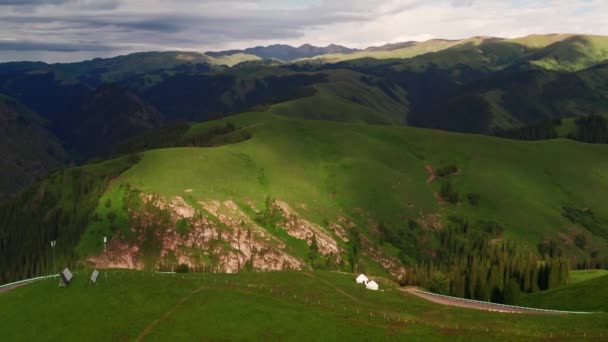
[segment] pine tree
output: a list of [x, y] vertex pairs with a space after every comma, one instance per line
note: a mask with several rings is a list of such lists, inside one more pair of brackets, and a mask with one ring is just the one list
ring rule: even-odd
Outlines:
[[505, 287], [504, 294], [504, 301], [502, 301], [506, 304], [512, 305], [516, 305], [519, 303], [520, 297], [520, 292], [521, 294], [520, 287], [518, 282], [515, 278], [511, 278], [507, 283]]

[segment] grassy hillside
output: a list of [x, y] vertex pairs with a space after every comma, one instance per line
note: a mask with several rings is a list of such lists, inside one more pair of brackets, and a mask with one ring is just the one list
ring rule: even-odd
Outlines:
[[367, 58], [382, 59], [413, 59], [407, 62], [408, 67], [417, 69], [427, 67], [431, 64], [445, 68], [451, 68], [463, 63], [477, 69], [499, 69], [519, 64], [530, 64], [546, 70], [575, 71], [585, 69], [608, 59], [608, 37], [604, 36], [564, 34], [549, 34], [547, 35], [533, 35], [512, 39], [507, 39], [488, 37], [475, 37], [459, 40], [443, 40], [437, 39], [420, 42], [409, 42], [370, 48], [360, 51], [348, 53], [322, 55], [307, 59], [299, 60], [295, 62], [334, 63]]
[[400, 59], [411, 58], [422, 54], [444, 50], [457, 44], [460, 41], [440, 40], [430, 40], [423, 42], [412, 42], [397, 44], [389, 44], [381, 47], [369, 48], [365, 50], [347, 53], [333, 54], [326, 54], [305, 59], [296, 60], [296, 62], [333, 63], [364, 58], [387, 59]]
[[401, 124], [405, 123], [408, 111], [407, 95], [404, 90], [381, 79], [370, 77], [364, 74], [343, 70], [329, 71], [327, 81], [314, 85], [316, 92], [313, 96], [304, 97], [276, 104], [269, 109], [269, 113], [304, 119], [329, 120], [335, 121], [389, 124]]
[[[590, 231], [563, 216], [563, 208], [592, 208], [598, 218], [608, 217], [608, 209], [600, 201], [608, 185], [603, 175], [608, 165], [603, 162], [606, 146], [589, 145], [563, 140], [523, 142], [473, 135], [466, 135], [419, 129], [297, 120], [273, 116], [266, 113], [249, 113], [225, 119], [238, 128], [250, 131], [252, 138], [240, 143], [210, 148], [173, 148], [145, 152], [141, 161], [113, 182], [114, 186], [125, 184], [145, 193], [158, 194], [170, 200], [179, 196], [191, 203], [215, 201], [233, 201], [242, 207], [253, 206], [263, 208], [267, 195], [285, 202], [293, 208], [296, 214], [326, 228], [328, 222], [338, 222], [342, 216], [354, 222], [371, 241], [379, 242], [378, 224], [382, 223], [393, 231], [407, 233], [408, 219], [417, 222], [420, 228], [409, 233], [410, 246], [399, 252], [386, 243], [382, 248], [388, 257], [400, 256], [400, 260], [423, 260], [429, 258], [436, 246], [431, 231], [445, 226], [449, 216], [464, 216], [471, 222], [493, 222], [505, 231], [500, 239], [514, 240], [534, 250], [540, 244], [563, 251], [568, 255], [581, 258], [596, 250], [596, 257], [605, 259], [607, 247], [602, 231]], [[455, 165], [458, 171], [449, 181], [460, 197], [456, 205], [437, 198], [446, 179], [439, 177], [429, 185], [429, 168], [436, 170], [449, 165]], [[117, 230], [108, 225], [99, 232], [88, 245], [100, 248], [98, 237]], [[471, 194], [479, 196], [479, 204], [473, 205], [466, 198]], [[585, 244], [573, 244], [579, 234], [585, 237]], [[98, 211], [101, 217], [106, 216], [101, 199]], [[201, 124], [190, 129], [203, 131], [206, 124]], [[571, 163], [561, 163], [565, 155]], [[282, 235], [277, 237], [291, 245]]]
[[[197, 256], [206, 267], [226, 266], [231, 270], [241, 270], [254, 254], [240, 248], [242, 237], [254, 230], [265, 236], [252, 251], [264, 248], [277, 251], [278, 259], [265, 259], [260, 267], [280, 268], [283, 261], [306, 268], [314, 266], [309, 254], [314, 232], [326, 254], [340, 255], [338, 264], [322, 266], [347, 270], [356, 262], [361, 267], [380, 272], [433, 259], [439, 245], [437, 231], [449, 226], [450, 216], [462, 217], [476, 229], [489, 229], [497, 240], [514, 241], [532, 251], [576, 257], [579, 263], [605, 261], [608, 250], [604, 225], [608, 211], [602, 199], [608, 188], [606, 154], [608, 147], [561, 140], [527, 142], [412, 128], [295, 119], [264, 113], [246, 113], [169, 132], [166, 139], [178, 139], [172, 144], [154, 141], [133, 142], [132, 147], [191, 146], [150, 150], [143, 153], [140, 161], [112, 181], [108, 190], [99, 199], [99, 188], [89, 194], [87, 184], [71, 183], [79, 169], [68, 170], [71, 177], [57, 175], [50, 184], [63, 184], [58, 190], [42, 184], [5, 208], [8, 247], [18, 233], [12, 229], [36, 218], [13, 212], [16, 207], [29, 206], [47, 220], [35, 224], [45, 232], [40, 236], [60, 235], [64, 228], [61, 220], [72, 220], [69, 205], [59, 217], [52, 198], [63, 198], [62, 187], [72, 188], [90, 205], [79, 215], [67, 251], [79, 246], [75, 253], [65, 255], [67, 259], [93, 257], [102, 251], [101, 236], [112, 236], [117, 242], [114, 251], [126, 257], [120, 264], [125, 267], [153, 267], [162, 258], [175, 265], [180, 257], [161, 253], [160, 237], [145, 232], [171, 232], [167, 238], [188, 246], [199, 239], [197, 227], [208, 229], [199, 251], [214, 247], [219, 256], [234, 259], [211, 259], [203, 255]], [[266, 200], [270, 196], [287, 208], [287, 218], [296, 218], [294, 229], [308, 228], [305, 239], [299, 231], [286, 233], [282, 225], [275, 222], [273, 207]], [[132, 256], [122, 242], [141, 247], [142, 241], [148, 241], [149, 260]], [[352, 226], [362, 234], [361, 243], [365, 248], [356, 261], [352, 257]], [[35, 262], [25, 275], [49, 268], [49, 260]], [[40, 192], [46, 194], [43, 207], [35, 195]], [[149, 226], [147, 217], [156, 217], [154, 226]], [[197, 249], [186, 251], [190, 259]], [[49, 256], [47, 247], [39, 253]], [[135, 235], [128, 233], [137, 226]]]
[[88, 82], [118, 82], [130, 77], [143, 74], [156, 72], [160, 70], [177, 70], [191, 66], [203, 64], [220, 66], [222, 65], [231, 66], [246, 61], [259, 60], [260, 58], [256, 56], [244, 54], [237, 54], [230, 56], [223, 56], [213, 57], [201, 53], [191, 52], [169, 51], [167, 52], [143, 52], [103, 59], [96, 59], [75, 63], [51, 65], [49, 68], [56, 68], [67, 76], [73, 77]]
[[[601, 157], [607, 148], [562, 140], [535, 142], [521, 142], [487, 137], [408, 128], [372, 126], [286, 119], [263, 114], [250, 113], [226, 119], [240, 127], [250, 126], [254, 138], [242, 143], [204, 150], [193, 148], [148, 151], [140, 163], [121, 178], [147, 191], [171, 195], [183, 194], [184, 189], [193, 188], [192, 196], [223, 199], [233, 196], [261, 201], [268, 194], [293, 202], [303, 202], [318, 208], [334, 209], [363, 208], [376, 218], [399, 222], [401, 215], [438, 212], [444, 215], [456, 212], [480, 218], [488, 215], [508, 227], [508, 235], [539, 238], [546, 232], [566, 231], [571, 224], [561, 216], [561, 206], [569, 203], [581, 207], [592, 207], [602, 216], [608, 216], [608, 209], [598, 204], [602, 191], [608, 184], [601, 175], [608, 166]], [[426, 164], [437, 168], [447, 164], [455, 164], [460, 170], [453, 182], [462, 193], [480, 192], [482, 199], [480, 207], [441, 205], [433, 195], [439, 184], [427, 184]], [[265, 169], [266, 183], [260, 184], [256, 170]], [[563, 166], [558, 155], [573, 158], [573, 162]], [[246, 169], [245, 156], [253, 162]], [[414, 203], [417, 209], [409, 209], [408, 203]], [[320, 212], [311, 208], [312, 213]]]
[[570, 272], [570, 276], [569, 279], [568, 284], [572, 285], [575, 284], [601, 277], [608, 275], [608, 270], [579, 270]]
[[343, 46], [332, 44], [325, 47], [321, 47], [313, 46], [309, 44], [305, 44], [298, 47], [294, 47], [282, 44], [274, 44], [276, 45], [254, 47], [243, 50], [232, 50], [213, 52], [206, 52], [206, 55], [213, 57], [227, 57], [241, 54], [252, 55], [264, 59], [273, 59], [283, 61], [289, 61], [301, 58], [307, 58], [319, 55], [350, 52], [355, 50]]
[[368, 291], [354, 283], [354, 275], [322, 272], [243, 273], [236, 275], [214, 274], [184, 274], [164, 275], [141, 272], [124, 272], [110, 271], [106, 277], [103, 272], [96, 286], [88, 286], [88, 272], [80, 271], [68, 289], [57, 288], [57, 279], [46, 280], [0, 295], [0, 325], [5, 339], [13, 341], [30, 340], [148, 340], [269, 340], [422, 340], [502, 340], [547, 338], [552, 337], [589, 338], [605, 336], [605, 314], [586, 316], [550, 316], [514, 315], [444, 307], [404, 293], [382, 282], [383, 293]]
[[574, 272], [570, 285], [546, 291], [526, 295], [522, 297], [522, 304], [528, 306], [539, 307], [551, 309], [602, 312], [608, 312], [608, 296], [606, 290], [608, 286], [608, 274], [604, 271], [595, 271], [591, 273], [587, 271], [581, 271], [580, 273]]
[[534, 64], [548, 70], [552, 70], [575, 71], [585, 69], [608, 59], [608, 37], [604, 36], [580, 35], [572, 35], [549, 45], [528, 57]]
[[[104, 162], [69, 168], [55, 172], [28, 188], [15, 198], [0, 205], [0, 268], [0, 282], [4, 283], [15, 280], [56, 271], [53, 266], [72, 262], [76, 259], [75, 248], [83, 235], [100, 198], [104, 193], [112, 180], [130, 167], [138, 160], [134, 155]], [[54, 240], [58, 242], [53, 252], [49, 242]], [[57, 264], [53, 264], [55, 253]]]

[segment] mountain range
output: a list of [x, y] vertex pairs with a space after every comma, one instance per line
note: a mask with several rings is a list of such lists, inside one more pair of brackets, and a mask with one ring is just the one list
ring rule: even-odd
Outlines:
[[293, 47], [289, 45], [279, 44], [274, 45], [264, 46], [259, 46], [242, 50], [231, 50], [215, 52], [205, 52], [206, 55], [214, 57], [220, 57], [234, 55], [238, 54], [253, 55], [263, 59], [275, 59], [283, 61], [290, 61], [302, 58], [307, 58], [321, 55], [351, 53], [358, 51], [357, 49], [353, 49], [338, 45], [332, 44], [325, 47], [319, 47], [308, 44], [305, 44], [298, 47]]
[[[472, 298], [501, 300], [508, 280], [495, 276], [507, 272], [528, 293], [562, 284], [566, 258], [575, 267], [602, 266], [608, 264], [608, 208], [601, 199], [606, 190], [604, 157], [608, 140], [608, 37], [564, 34], [505, 39], [488, 37], [401, 43], [356, 50], [334, 45], [322, 48], [305, 45], [298, 48], [280, 45], [214, 53], [150, 52], [65, 64], [20, 62], [0, 64], [0, 120], [5, 175], [0, 190], [4, 202], [0, 207], [0, 281], [40, 274], [51, 267], [48, 240], [60, 239], [59, 260], [78, 265], [172, 270], [182, 264], [197, 270], [224, 271], [298, 269], [369, 270], [406, 283], [430, 283], [437, 272], [450, 284], [444, 292]], [[494, 269], [488, 265], [507, 265], [497, 256], [519, 260], [523, 268], [543, 260], [543, 274], [530, 269]], [[101, 237], [110, 236], [109, 255], [102, 255]], [[473, 276], [489, 280], [478, 291]], [[513, 141], [493, 136], [542, 141]], [[523, 274], [534, 274], [536, 287]], [[480, 263], [461, 268], [470, 259]], [[505, 240], [501, 253], [493, 248]]]

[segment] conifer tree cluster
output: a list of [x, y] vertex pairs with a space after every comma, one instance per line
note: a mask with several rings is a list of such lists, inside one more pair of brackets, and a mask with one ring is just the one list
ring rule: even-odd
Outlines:
[[[58, 272], [61, 267], [70, 266], [78, 259], [74, 249], [91, 219], [100, 198], [107, 188], [109, 181], [131, 167], [138, 159], [127, 156], [100, 164], [66, 169], [56, 172], [33, 186], [17, 197], [0, 206], [0, 283], [3, 283]], [[56, 247], [52, 247], [50, 241], [56, 241]], [[53, 268], [53, 259], [55, 259], [55, 268]]]
[[566, 283], [570, 269], [570, 262], [561, 256], [553, 257], [548, 255], [540, 256], [532, 251], [517, 246], [500, 238], [502, 231], [496, 223], [484, 222], [472, 227], [466, 219], [452, 218], [450, 227], [439, 233], [440, 244], [436, 251], [436, 257], [421, 263], [411, 268], [404, 279], [405, 284], [422, 286], [434, 292], [465, 298], [509, 304], [517, 304], [520, 294], [549, 289]]

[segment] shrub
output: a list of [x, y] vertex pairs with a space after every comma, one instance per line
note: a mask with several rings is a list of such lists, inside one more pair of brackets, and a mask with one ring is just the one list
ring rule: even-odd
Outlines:
[[504, 296], [503, 294], [504, 300], [504, 304], [513, 305], [515, 305], [519, 304], [521, 289], [520, 291], [520, 286], [517, 280], [518, 279], [513, 278], [509, 280], [509, 281], [506, 285], [504, 291]]
[[458, 172], [458, 168], [455, 165], [451, 164], [438, 169], [435, 171], [435, 175], [438, 177], [444, 178], [452, 175]]
[[278, 228], [282, 224], [284, 223], [286, 219], [282, 210], [275, 202], [275, 200], [268, 195], [265, 201], [265, 209], [261, 212], [256, 215], [256, 221], [268, 227]]
[[190, 230], [190, 225], [187, 219], [183, 218], [181, 219], [179, 219], [176, 223], [176, 232], [182, 236], [183, 236], [187, 235]]
[[110, 211], [109, 213], [108, 211], [107, 218], [108, 218], [110, 222], [114, 222], [116, 220], [117, 216], [117, 215], [114, 211]]
[[480, 194], [476, 193], [470, 193], [468, 194], [467, 195], [467, 199], [470, 205], [474, 206], [478, 206], [480, 201]]
[[428, 287], [431, 292], [439, 294], [448, 294], [449, 290], [449, 280], [445, 274], [439, 271], [433, 272], [429, 281]]
[[574, 242], [577, 247], [583, 250], [585, 249], [586, 245], [586, 236], [582, 233], [575, 235], [575, 237]]
[[458, 203], [459, 199], [459, 195], [454, 189], [451, 183], [452, 182], [447, 181], [442, 184], [442, 186], [440, 190], [440, 194], [444, 199], [450, 203], [454, 204]]
[[175, 268], [175, 272], [178, 273], [188, 273], [189, 271], [189, 266], [186, 264], [182, 264], [184, 263], [180, 264]]
[[106, 203], [105, 201], [105, 206], [106, 208], [110, 208], [112, 205], [111, 199], [107, 199]]

